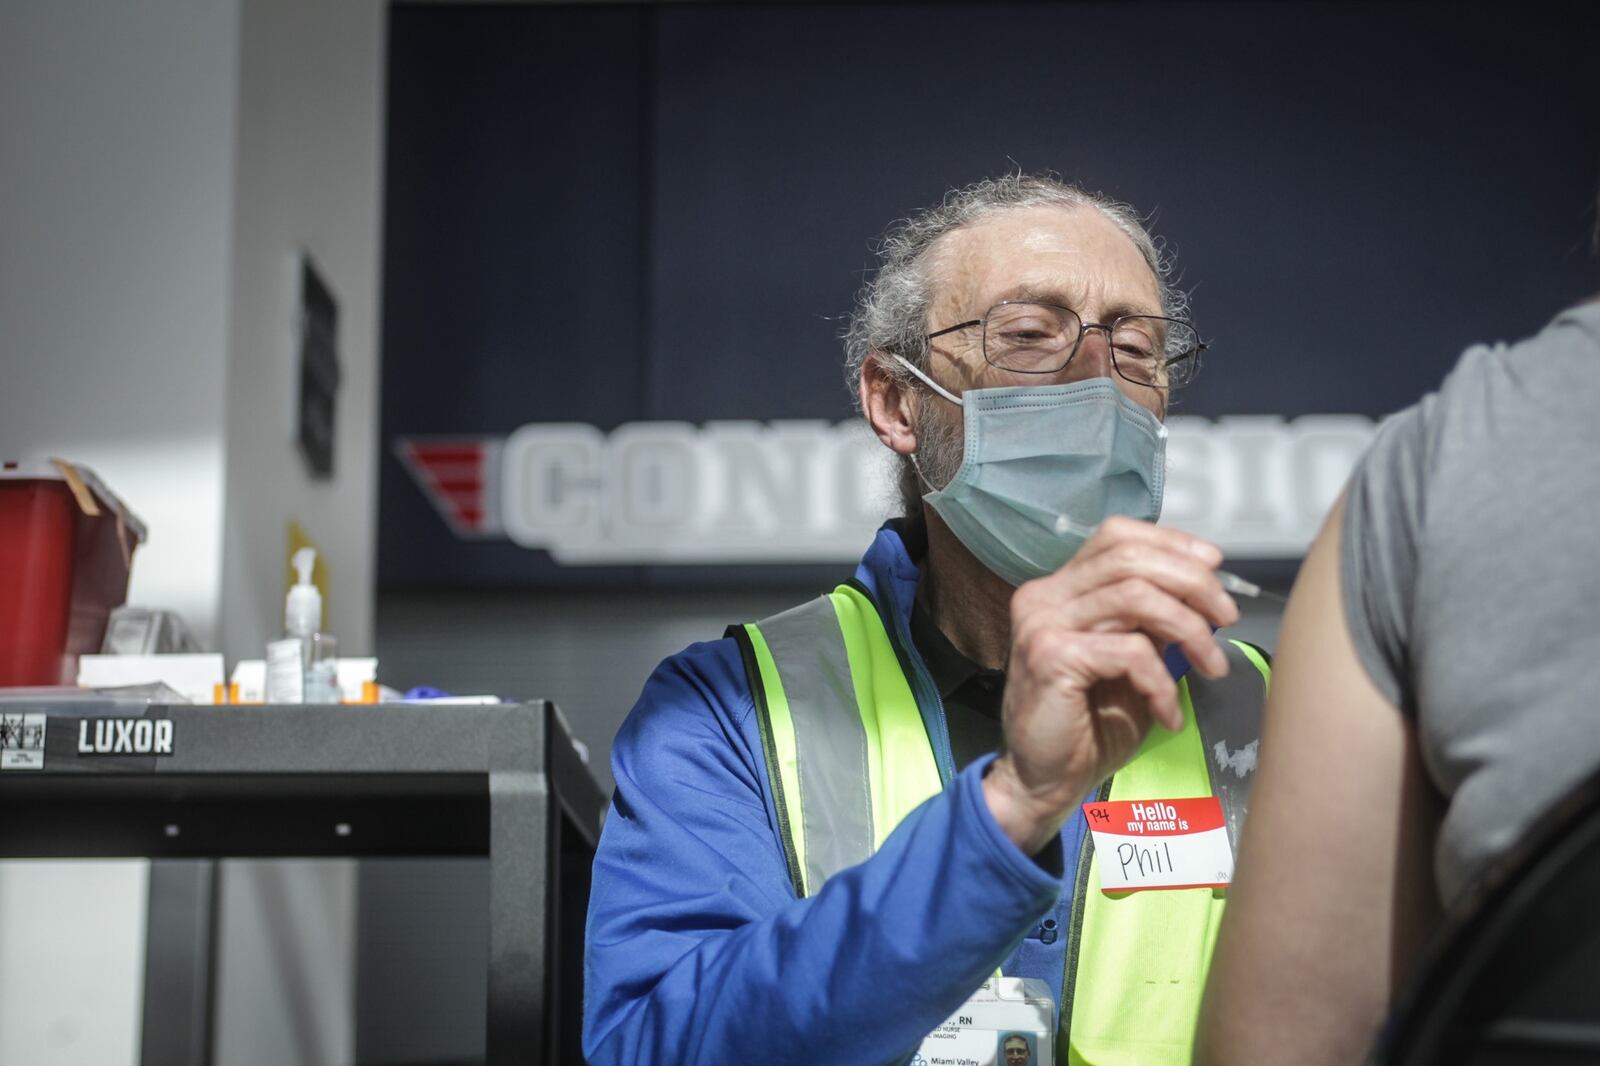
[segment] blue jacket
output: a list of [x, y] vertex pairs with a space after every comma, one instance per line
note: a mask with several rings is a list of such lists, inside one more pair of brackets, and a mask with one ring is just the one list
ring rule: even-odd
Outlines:
[[[1043, 978], [1060, 1001], [1071, 886], [1062, 881], [1062, 855], [1076, 857], [1086, 831], [1080, 810], [1063, 827], [1061, 845], [1031, 859], [1006, 838], [988, 811], [979, 783], [991, 756], [952, 776], [942, 707], [936, 708], [935, 742], [948, 787], [909, 815], [871, 859], [835, 875], [811, 898], [797, 899], [787, 872], [749, 684], [734, 640], [695, 644], [657, 667], [613, 744], [616, 791], [594, 864], [587, 934], [583, 1046], [591, 1064], [795, 1063], [867, 1066], [903, 1060], [999, 965], [1007, 975]], [[883, 528], [855, 573], [893, 619], [926, 693], [936, 691], [907, 634], [918, 571], [896, 531]]]

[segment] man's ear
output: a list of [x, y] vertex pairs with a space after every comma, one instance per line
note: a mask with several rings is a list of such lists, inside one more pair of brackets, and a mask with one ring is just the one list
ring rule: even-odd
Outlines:
[[916, 399], [901, 375], [895, 372], [892, 357], [885, 353], [874, 351], [863, 362], [860, 373], [859, 393], [862, 409], [873, 430], [883, 444], [902, 456], [914, 453], [917, 446], [915, 417]]

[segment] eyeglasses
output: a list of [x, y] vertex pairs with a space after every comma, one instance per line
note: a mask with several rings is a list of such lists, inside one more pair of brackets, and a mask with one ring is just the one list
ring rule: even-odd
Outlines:
[[1201, 352], [1207, 348], [1192, 324], [1178, 319], [1148, 315], [1120, 316], [1108, 324], [1083, 322], [1076, 311], [1057, 305], [1027, 301], [1004, 301], [991, 307], [983, 318], [964, 322], [927, 334], [928, 341], [953, 332], [977, 326], [983, 327], [982, 347], [985, 360], [996, 368], [1022, 374], [1050, 374], [1062, 371], [1075, 355], [1085, 334], [1094, 329], [1105, 333], [1109, 341], [1112, 365], [1119, 376], [1136, 384], [1165, 392], [1188, 384], [1198, 372]]

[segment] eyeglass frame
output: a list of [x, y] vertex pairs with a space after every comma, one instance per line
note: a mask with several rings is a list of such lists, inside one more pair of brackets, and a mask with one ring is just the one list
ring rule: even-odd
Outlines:
[[[1200, 353], [1209, 349], [1209, 344], [1201, 339], [1198, 330], [1191, 321], [1160, 315], [1136, 314], [1120, 315], [1109, 324], [1087, 322], [1081, 314], [1072, 308], [1046, 301], [1027, 299], [1001, 300], [989, 307], [981, 318], [966, 321], [926, 334], [924, 340], [925, 345], [939, 337], [974, 326], [984, 326], [980, 344], [985, 363], [1009, 373], [1041, 375], [1061, 373], [1068, 367], [1080, 348], [1083, 339], [1090, 330], [1099, 330], [1106, 334], [1111, 363], [1118, 376], [1131, 383], [1163, 393], [1171, 393], [1172, 385], [1157, 385], [1135, 379], [1122, 372], [1117, 362], [1115, 344], [1111, 342], [1111, 337], [1118, 324], [1128, 319], [1154, 319], [1184, 326], [1195, 333], [1195, 346], [1184, 353], [1166, 358], [1162, 365], [1163, 371], [1186, 360], [1196, 360], [1194, 373], [1198, 374]], [[987, 321], [997, 308], [1019, 304], [1045, 307], [1065, 312], [1080, 322], [1078, 334], [1061, 365], [1050, 370], [1027, 370], [1001, 366], [991, 361], [987, 354]]]

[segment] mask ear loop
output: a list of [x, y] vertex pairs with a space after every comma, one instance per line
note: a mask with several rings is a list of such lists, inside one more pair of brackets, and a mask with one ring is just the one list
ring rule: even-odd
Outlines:
[[930, 494], [942, 491], [935, 488], [920, 469], [916, 453], [912, 452], [908, 457], [915, 473], [918, 479], [925, 488]]
[[[896, 352], [893, 357], [906, 369], [938, 395], [960, 407], [964, 407], [963, 399], [942, 387], [924, 372]], [[929, 493], [943, 491], [935, 488], [922, 472], [915, 451], [908, 457], [919, 480]]]
[[925, 373], [899, 354], [893, 354], [893, 358], [937, 394], [958, 406], [964, 406], [963, 399], [941, 386]]

